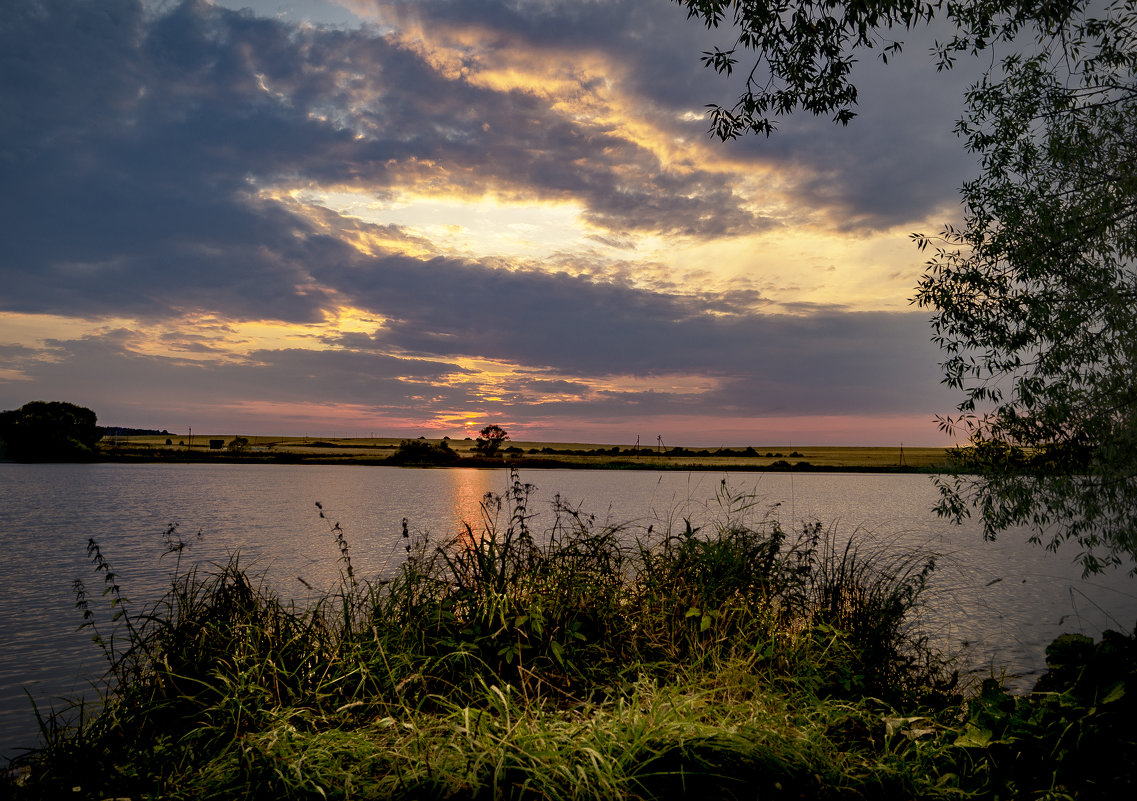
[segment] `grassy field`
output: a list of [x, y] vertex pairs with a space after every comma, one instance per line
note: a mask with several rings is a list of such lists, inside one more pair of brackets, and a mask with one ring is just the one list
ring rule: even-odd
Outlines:
[[[538, 466], [706, 469], [740, 470], [801, 468], [875, 470], [917, 469], [922, 470], [946, 469], [951, 463], [946, 448], [910, 447], [766, 446], [666, 448], [638, 447], [596, 443], [561, 443], [526, 441], [507, 441], [500, 456], [502, 463], [530, 467]], [[338, 438], [246, 436], [247, 444], [235, 453], [231, 448], [235, 435], [194, 435], [191, 443], [183, 436], [128, 436], [103, 438], [99, 451], [107, 458], [199, 459], [240, 457], [250, 459], [300, 461], [377, 462], [394, 454], [404, 440], [397, 438]], [[474, 440], [445, 440], [446, 444], [462, 459], [478, 459]], [[438, 447], [444, 440], [424, 439], [424, 443]], [[220, 442], [220, 448], [211, 448], [211, 441]]]

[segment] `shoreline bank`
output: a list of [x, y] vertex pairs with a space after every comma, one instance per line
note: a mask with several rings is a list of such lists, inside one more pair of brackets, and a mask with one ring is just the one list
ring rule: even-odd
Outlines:
[[479, 452], [470, 440], [387, 439], [196, 436], [193, 443], [151, 436], [118, 437], [100, 443], [96, 462], [319, 464], [424, 467], [459, 467], [501, 469], [574, 469], [676, 471], [925, 473], [950, 472], [955, 468], [948, 448], [799, 446], [795, 447], [642, 448], [603, 444], [516, 442], [489, 456]]

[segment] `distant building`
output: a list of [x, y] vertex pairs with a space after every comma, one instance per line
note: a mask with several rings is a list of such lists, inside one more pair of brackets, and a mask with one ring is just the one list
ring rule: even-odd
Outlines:
[[213, 439], [209, 440], [209, 450], [223, 450], [225, 443], [224, 439]]

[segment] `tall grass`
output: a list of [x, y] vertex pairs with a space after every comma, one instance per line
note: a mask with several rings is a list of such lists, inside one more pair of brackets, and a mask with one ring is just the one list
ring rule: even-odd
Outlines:
[[[440, 542], [412, 535], [404, 522], [405, 558], [390, 578], [368, 581], [354, 574], [348, 534], [329, 522], [339, 552], [340, 583], [321, 599], [298, 606], [233, 560], [215, 569], [179, 568], [165, 598], [144, 612], [132, 612], [95, 542], [90, 554], [122, 619], [124, 640], [102, 639], [111, 666], [100, 710], [70, 729], [45, 721], [43, 747], [14, 766], [8, 786], [23, 797], [304, 798], [554, 798], [747, 797], [767, 793], [814, 797], [950, 795], [959, 782], [955, 766], [934, 762], [924, 734], [950, 694], [941, 662], [918, 635], [912, 619], [934, 562], [924, 554], [867, 554], [818, 523], [787, 533], [747, 497], [720, 487], [720, 518], [705, 530], [690, 523], [660, 533], [606, 525], [557, 499], [553, 524], [544, 532], [531, 531], [530, 488], [514, 474], [508, 494], [484, 498], [481, 521]], [[78, 587], [80, 610], [90, 610], [86, 589]]]

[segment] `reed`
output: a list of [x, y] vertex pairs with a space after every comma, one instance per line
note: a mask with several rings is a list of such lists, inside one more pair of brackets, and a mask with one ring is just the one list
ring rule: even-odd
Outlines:
[[[705, 531], [691, 524], [660, 532], [605, 525], [558, 499], [549, 531], [531, 531], [530, 488], [515, 474], [508, 494], [484, 498], [480, 523], [439, 542], [403, 529], [405, 557], [390, 579], [368, 581], [354, 573], [347, 534], [320, 509], [339, 551], [340, 584], [317, 601], [298, 606], [233, 560], [210, 571], [178, 564], [169, 592], [155, 607], [134, 612], [95, 542], [89, 552], [120, 622], [120, 639], [100, 637], [110, 664], [101, 705], [71, 726], [44, 715], [42, 747], [11, 766], [4, 785], [16, 798], [516, 798], [953, 797], [981, 791], [991, 775], [972, 750], [956, 747], [967, 709], [911, 621], [934, 563], [927, 555], [876, 552], [815, 523], [787, 533], [750, 497], [720, 487], [720, 516]], [[91, 600], [80, 585], [77, 606], [88, 623]]]

